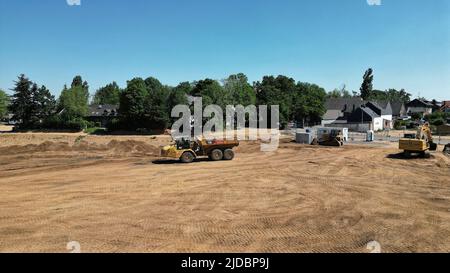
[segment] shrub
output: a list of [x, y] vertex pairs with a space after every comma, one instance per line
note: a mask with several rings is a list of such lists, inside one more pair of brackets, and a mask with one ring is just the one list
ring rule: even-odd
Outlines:
[[119, 119], [113, 119], [107, 123], [106, 126], [107, 130], [111, 132], [123, 130], [125, 129], [124, 123]]
[[397, 130], [401, 130], [403, 128], [407, 126], [408, 122], [403, 120], [396, 120], [394, 124], [394, 128]]
[[44, 120], [40, 125], [40, 129], [66, 130], [81, 131], [87, 128], [92, 127], [92, 123], [87, 121], [82, 118], [74, 118], [70, 120], [65, 120], [59, 116], [51, 116]]

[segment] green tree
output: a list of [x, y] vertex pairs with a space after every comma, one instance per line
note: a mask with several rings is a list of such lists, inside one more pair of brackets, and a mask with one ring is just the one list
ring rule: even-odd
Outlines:
[[285, 127], [292, 117], [292, 106], [293, 102], [292, 99], [295, 94], [297, 90], [297, 87], [294, 79], [281, 75], [276, 77], [270, 76], [264, 76], [261, 82], [255, 82], [255, 88], [257, 96], [257, 105], [279, 105], [280, 115], [279, 115], [281, 127]]
[[178, 105], [187, 105], [188, 103], [187, 95], [191, 92], [192, 88], [192, 85], [188, 82], [182, 82], [177, 86], [173, 88], [170, 90], [170, 94], [168, 100], [168, 107], [170, 112], [172, 108]]
[[382, 100], [394, 102], [402, 102], [406, 104], [407, 103], [411, 101], [411, 94], [407, 92], [403, 89], [399, 90], [393, 89], [389, 89], [385, 91], [377, 90], [373, 90], [373, 91], [369, 99], [374, 100]]
[[360, 89], [361, 95], [361, 97], [365, 100], [370, 98], [372, 94], [373, 90], [373, 72], [372, 68], [369, 68], [365, 73], [363, 77], [363, 82]]
[[149, 77], [145, 79], [145, 84], [148, 92], [150, 95], [150, 93], [159, 91], [163, 88], [163, 84], [157, 79], [153, 77]]
[[125, 90], [121, 93], [120, 100], [120, 112], [123, 122], [127, 124], [128, 128], [126, 129], [134, 129], [139, 128], [139, 125], [145, 123], [146, 101], [148, 94], [147, 87], [145, 81], [141, 78], [135, 78], [127, 82], [127, 86]]
[[218, 81], [210, 79], [204, 79], [206, 80], [201, 80], [197, 82], [191, 92], [191, 95], [203, 98], [203, 106], [205, 107], [211, 104], [219, 105], [224, 110], [226, 106], [230, 101], [230, 97], [226, 93], [223, 87], [219, 83]]
[[83, 81], [81, 76], [78, 75], [74, 77], [72, 82], [71, 87], [82, 86], [83, 86]]
[[112, 82], [114, 83], [107, 84], [106, 86], [99, 88], [96, 92], [94, 96], [93, 103], [101, 105], [108, 104], [116, 105], [119, 104], [120, 100], [120, 93], [121, 91], [119, 87], [116, 82]]
[[332, 91], [327, 93], [326, 97], [329, 98], [351, 98], [357, 95], [351, 93], [346, 89], [346, 85], [344, 84], [340, 89], [336, 88]]
[[328, 92], [327, 97], [328, 98], [342, 98], [342, 95], [339, 89], [335, 89], [332, 91]]
[[37, 90], [32, 82], [22, 73], [15, 82], [14, 92], [11, 103], [9, 109], [12, 113], [14, 115], [14, 119], [20, 122], [21, 126], [25, 128], [29, 127], [33, 125], [34, 120], [33, 116], [36, 110], [36, 105], [34, 102], [34, 95], [35, 89]]
[[152, 77], [148, 77], [145, 81], [146, 88], [148, 93], [147, 97], [145, 101], [145, 106], [146, 128], [155, 129], [166, 129], [170, 121], [170, 112], [168, 102], [170, 95], [170, 88], [161, 84], [160, 81]]
[[437, 111], [429, 115], [424, 116], [424, 119], [430, 123], [432, 125], [439, 126], [445, 124], [447, 119], [450, 118], [450, 113], [441, 112]]
[[234, 75], [230, 75], [224, 82], [224, 87], [225, 91], [229, 98], [229, 103], [233, 105], [244, 105], [242, 106], [254, 105], [256, 102], [256, 94], [252, 86], [248, 83], [248, 79], [246, 75], [241, 73]]
[[63, 112], [62, 118], [66, 121], [82, 118], [86, 116], [88, 112], [88, 107], [89, 95], [88, 86], [87, 82], [82, 82], [81, 76], [76, 76], [73, 80], [70, 90], [65, 85], [59, 99], [58, 109]]
[[41, 121], [53, 115], [55, 111], [56, 107], [56, 102], [55, 98], [45, 86], [41, 86], [37, 91], [35, 95], [34, 100], [38, 107], [37, 113], [36, 114], [37, 118]]
[[298, 82], [297, 85], [297, 91], [293, 98], [293, 120], [301, 121], [304, 126], [311, 123], [315, 123], [319, 122], [326, 111], [325, 104], [327, 93], [324, 89], [314, 84]]
[[9, 99], [8, 95], [4, 91], [0, 89], [0, 119], [4, 118], [8, 112]]

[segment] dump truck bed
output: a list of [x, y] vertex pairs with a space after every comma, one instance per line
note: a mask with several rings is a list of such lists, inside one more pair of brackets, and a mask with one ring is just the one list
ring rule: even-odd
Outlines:
[[231, 149], [235, 147], [239, 146], [239, 141], [235, 140], [230, 141], [228, 140], [211, 140], [213, 141], [202, 140], [201, 142], [201, 146], [204, 153], [205, 154], [209, 154], [209, 152], [215, 149], [220, 149], [222, 150], [227, 149]]

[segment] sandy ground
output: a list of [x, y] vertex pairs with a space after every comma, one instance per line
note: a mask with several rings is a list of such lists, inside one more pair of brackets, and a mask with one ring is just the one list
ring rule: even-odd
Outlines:
[[66, 246], [69, 241], [79, 241], [82, 252], [368, 252], [367, 244], [372, 241], [380, 242], [382, 252], [450, 252], [450, 158], [437, 151], [430, 159], [401, 159], [396, 145], [381, 143], [370, 145], [348, 145], [343, 148], [321, 147], [282, 143], [279, 150], [273, 153], [261, 153], [259, 144], [252, 142], [242, 143], [237, 150], [237, 159], [229, 162], [210, 162], [203, 160], [187, 165], [157, 158], [159, 146], [169, 142], [169, 137], [115, 137], [87, 136], [80, 134], [0, 134], [0, 252], [68, 252]]

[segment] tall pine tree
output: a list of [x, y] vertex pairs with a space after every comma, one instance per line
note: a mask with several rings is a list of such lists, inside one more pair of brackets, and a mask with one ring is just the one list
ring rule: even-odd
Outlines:
[[361, 95], [361, 96], [364, 100], [368, 99], [372, 96], [373, 92], [373, 72], [372, 68], [369, 68], [365, 73], [363, 77], [363, 82], [360, 89]]
[[35, 88], [32, 82], [22, 73], [15, 82], [15, 86], [12, 90], [14, 92], [11, 103], [9, 108], [14, 117], [13, 118], [20, 123], [21, 126], [25, 128], [32, 126], [34, 120], [33, 116], [36, 110], [36, 105], [34, 101], [34, 95], [33, 93], [37, 87]]

